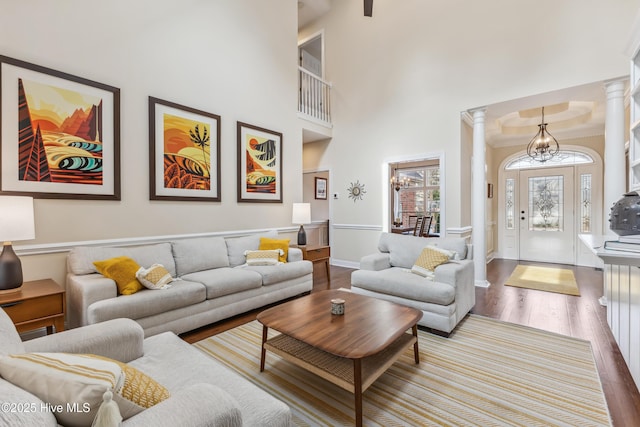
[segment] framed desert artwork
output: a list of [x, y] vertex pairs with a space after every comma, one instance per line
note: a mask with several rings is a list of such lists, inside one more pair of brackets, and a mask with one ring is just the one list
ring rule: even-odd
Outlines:
[[220, 116], [149, 96], [150, 173], [150, 200], [201, 201], [220, 201]]
[[237, 196], [238, 202], [267, 202], [282, 203], [282, 134], [277, 132], [243, 123], [237, 122], [238, 152], [238, 181]]
[[111, 86], [0, 55], [0, 193], [29, 195], [36, 198], [96, 199], [120, 200], [120, 89]]

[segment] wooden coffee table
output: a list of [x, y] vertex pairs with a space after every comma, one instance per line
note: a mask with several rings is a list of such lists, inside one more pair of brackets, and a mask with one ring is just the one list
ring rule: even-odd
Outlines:
[[[419, 353], [417, 333], [417, 323], [423, 313], [416, 309], [378, 299], [339, 290], [325, 290], [273, 307], [262, 312], [256, 317], [263, 325], [263, 332], [260, 371], [264, 371], [266, 352], [268, 350], [354, 394], [355, 398], [356, 426], [362, 426], [362, 393], [400, 357], [413, 344], [415, 364], [419, 364]], [[332, 315], [330, 300], [336, 298], [345, 299], [345, 315]], [[269, 327], [281, 333], [271, 339], [267, 339]]]

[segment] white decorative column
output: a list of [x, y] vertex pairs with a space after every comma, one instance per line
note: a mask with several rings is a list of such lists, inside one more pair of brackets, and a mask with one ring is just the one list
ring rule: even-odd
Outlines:
[[[605, 124], [604, 171], [603, 216], [603, 235], [618, 236], [610, 230], [609, 223], [610, 211], [615, 202], [620, 199], [627, 190], [625, 176], [626, 172], [625, 147], [625, 126], [624, 103], [625, 79], [618, 79], [605, 82], [605, 86], [607, 98]], [[607, 306], [607, 281], [605, 280], [603, 286], [603, 296], [599, 298], [599, 304]]]
[[473, 120], [473, 160], [472, 164], [473, 168], [472, 175], [472, 229], [474, 273], [475, 285], [485, 287], [490, 285], [486, 277], [486, 256], [487, 250], [485, 225], [486, 221], [486, 158], [485, 135], [485, 117], [486, 107], [468, 111], [472, 114]]
[[606, 93], [607, 97], [606, 106], [605, 131], [604, 166], [603, 234], [616, 235], [610, 231], [609, 223], [610, 211], [615, 202], [621, 198], [626, 191], [625, 164], [625, 123], [624, 102], [625, 80], [619, 79], [605, 82]]

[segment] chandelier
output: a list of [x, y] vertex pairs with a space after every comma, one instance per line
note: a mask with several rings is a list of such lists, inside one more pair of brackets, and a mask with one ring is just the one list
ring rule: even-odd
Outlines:
[[398, 191], [402, 188], [407, 188], [409, 185], [409, 179], [408, 177], [398, 178], [397, 169], [398, 168], [394, 169], [394, 174], [391, 179], [391, 186], [397, 191]]
[[539, 131], [528, 144], [527, 149], [527, 154], [536, 161], [543, 163], [550, 159], [559, 152], [559, 145], [557, 140], [546, 130], [547, 123], [544, 122], [544, 107], [542, 107], [542, 117], [541, 124], [539, 124]]

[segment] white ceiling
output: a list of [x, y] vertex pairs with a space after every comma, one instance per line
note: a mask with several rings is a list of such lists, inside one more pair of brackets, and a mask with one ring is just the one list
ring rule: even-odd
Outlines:
[[[489, 145], [496, 147], [525, 144], [529, 142], [537, 132], [541, 119], [541, 108], [545, 106], [545, 121], [548, 125], [547, 129], [562, 145], [562, 140], [600, 135], [604, 135], [604, 128], [606, 108], [606, 98], [604, 81], [588, 84], [494, 104], [486, 106], [485, 120], [486, 140]], [[331, 0], [298, 0], [298, 29], [302, 28], [329, 11], [331, 7]]]
[[600, 135], [604, 134], [606, 107], [606, 95], [604, 81], [568, 88], [551, 92], [498, 103], [487, 106], [485, 116], [485, 127], [487, 143], [494, 147], [525, 144], [531, 140], [538, 130], [538, 126], [541, 122], [541, 109], [545, 106], [545, 121], [548, 125], [547, 130], [562, 144], [562, 139], [570, 139]]

